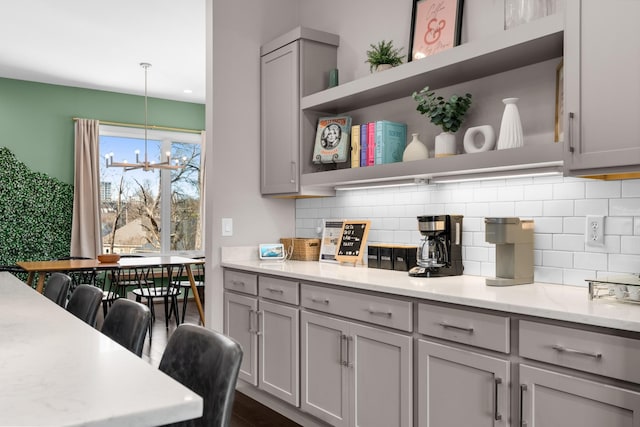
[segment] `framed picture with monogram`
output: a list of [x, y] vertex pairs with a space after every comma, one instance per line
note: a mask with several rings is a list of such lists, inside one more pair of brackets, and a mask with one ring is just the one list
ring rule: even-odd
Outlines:
[[418, 60], [453, 47], [460, 44], [462, 21], [463, 0], [413, 0], [413, 6], [410, 39], [410, 44], [408, 61]]

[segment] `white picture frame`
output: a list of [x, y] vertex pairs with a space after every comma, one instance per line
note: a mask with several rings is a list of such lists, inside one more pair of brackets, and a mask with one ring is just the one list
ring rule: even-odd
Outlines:
[[323, 231], [318, 262], [338, 263], [335, 257], [340, 240], [344, 219], [323, 219]]

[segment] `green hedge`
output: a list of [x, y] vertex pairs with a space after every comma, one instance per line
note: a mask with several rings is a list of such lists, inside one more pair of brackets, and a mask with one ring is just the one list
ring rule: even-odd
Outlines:
[[39, 172], [34, 172], [18, 160], [14, 154], [6, 147], [0, 147], [0, 265], [10, 265], [22, 260], [45, 260], [69, 256], [73, 202], [73, 186]]

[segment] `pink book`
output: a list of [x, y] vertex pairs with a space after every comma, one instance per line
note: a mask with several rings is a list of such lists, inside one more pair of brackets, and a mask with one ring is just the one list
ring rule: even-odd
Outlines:
[[371, 121], [367, 126], [368, 127], [367, 132], [368, 137], [367, 146], [367, 166], [375, 165], [375, 145], [376, 123]]

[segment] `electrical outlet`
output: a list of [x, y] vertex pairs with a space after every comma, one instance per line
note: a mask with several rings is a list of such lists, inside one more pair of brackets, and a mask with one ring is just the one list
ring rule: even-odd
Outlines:
[[586, 246], [596, 247], [600, 247], [604, 246], [604, 216], [600, 215], [588, 215], [586, 218], [585, 239]]

